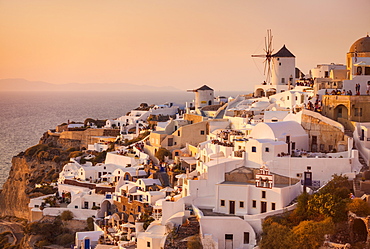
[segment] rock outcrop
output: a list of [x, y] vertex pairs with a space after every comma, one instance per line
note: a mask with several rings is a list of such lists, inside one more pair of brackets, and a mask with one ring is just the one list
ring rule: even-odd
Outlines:
[[39, 144], [29, 148], [12, 159], [12, 166], [7, 181], [4, 183], [2, 191], [0, 193], [0, 217], [5, 216], [15, 216], [20, 218], [29, 219], [30, 217], [30, 213], [28, 205], [31, 198], [55, 192], [52, 187], [48, 186], [41, 188], [35, 188], [37, 184], [50, 183], [57, 180], [60, 172], [64, 164], [68, 162], [70, 154], [74, 152], [75, 148], [68, 148], [61, 147], [58, 143], [57, 138], [52, 137], [45, 133], [41, 139]]

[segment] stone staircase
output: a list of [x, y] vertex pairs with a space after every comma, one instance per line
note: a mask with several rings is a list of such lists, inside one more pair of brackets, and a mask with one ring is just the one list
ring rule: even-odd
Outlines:
[[365, 192], [360, 189], [360, 181], [362, 181], [362, 173], [360, 173], [355, 176], [357, 177], [353, 179], [353, 188], [355, 197], [361, 197]]
[[[188, 241], [193, 241], [196, 236], [199, 236], [199, 230], [200, 226], [198, 221], [196, 217], [194, 216], [190, 216], [186, 221], [167, 236], [164, 249], [175, 249], [173, 248], [182, 249], [187, 249], [188, 247]], [[201, 244], [200, 243], [200, 247], [196, 247], [201, 249]]]

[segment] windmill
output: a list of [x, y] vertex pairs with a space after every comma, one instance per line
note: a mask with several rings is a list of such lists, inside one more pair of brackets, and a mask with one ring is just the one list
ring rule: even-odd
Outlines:
[[266, 80], [265, 82], [269, 84], [271, 79], [272, 71], [272, 60], [273, 54], [272, 41], [273, 37], [272, 34], [271, 29], [268, 29], [267, 32], [267, 37], [265, 37], [265, 48], [263, 49], [265, 52], [265, 54], [256, 55], [252, 55], [252, 57], [258, 57], [265, 58], [264, 62], [264, 75], [266, 75]]

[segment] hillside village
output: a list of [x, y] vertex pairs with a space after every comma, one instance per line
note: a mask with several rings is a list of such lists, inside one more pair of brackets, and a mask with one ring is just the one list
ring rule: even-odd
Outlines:
[[[189, 91], [194, 97], [194, 101], [187, 103], [165, 103], [161, 104], [139, 103], [137, 108], [118, 118], [102, 121], [89, 119], [82, 123], [69, 121], [44, 134], [46, 141], [61, 140], [64, 146], [78, 148], [57, 176], [57, 181], [49, 183], [41, 182], [36, 184], [34, 188], [54, 187], [55, 193], [31, 198], [28, 205], [30, 223], [47, 217], [70, 213], [75, 220], [93, 219], [92, 231], [80, 231], [75, 234], [75, 248], [210, 248], [258, 248], [263, 232], [263, 222], [267, 217], [284, 214], [297, 208], [297, 198], [304, 192], [312, 195], [330, 182], [334, 174], [346, 176], [352, 184], [351, 198], [358, 199], [370, 204], [370, 175], [367, 170], [370, 160], [370, 113], [366, 111], [370, 106], [370, 37], [366, 36], [354, 42], [347, 53], [347, 64], [319, 64], [305, 76], [296, 66], [294, 54], [285, 45], [277, 52], [271, 55], [271, 75], [261, 84], [256, 85], [252, 94], [231, 97], [215, 96], [212, 87], [205, 85]], [[345, 248], [346, 244], [326, 239], [325, 243], [336, 248]]]

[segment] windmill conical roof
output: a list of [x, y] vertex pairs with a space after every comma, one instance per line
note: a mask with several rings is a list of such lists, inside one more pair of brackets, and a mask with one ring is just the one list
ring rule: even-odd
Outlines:
[[203, 86], [197, 89], [196, 90], [196, 91], [201, 90], [214, 90], [206, 85], [203, 85]]
[[296, 57], [286, 48], [285, 44], [278, 52], [272, 55], [272, 57]]

